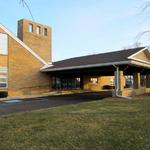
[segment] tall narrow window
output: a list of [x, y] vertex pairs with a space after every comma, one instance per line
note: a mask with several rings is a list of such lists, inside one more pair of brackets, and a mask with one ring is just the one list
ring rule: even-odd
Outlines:
[[41, 33], [41, 29], [40, 26], [37, 26], [36, 30], [37, 34], [40, 34]]
[[28, 28], [29, 32], [33, 32], [33, 24], [29, 24], [29, 30]]
[[44, 35], [47, 36], [47, 28], [44, 28]]
[[8, 38], [7, 34], [0, 33], [0, 54], [7, 55], [8, 53]]
[[0, 67], [0, 74], [7, 74], [8, 70], [7, 67]]
[[7, 67], [0, 67], [0, 89], [7, 88], [7, 83], [8, 85], [7, 80], [7, 69], [8, 71]]
[[7, 77], [3, 75], [0, 75], [0, 88], [7, 88]]

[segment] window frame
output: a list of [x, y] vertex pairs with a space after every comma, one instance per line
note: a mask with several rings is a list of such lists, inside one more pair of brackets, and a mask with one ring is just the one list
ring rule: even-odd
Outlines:
[[41, 33], [41, 27], [38, 25], [36, 28], [36, 32], [39, 36]]
[[44, 28], [44, 36], [47, 36], [48, 34], [48, 29], [46, 28]]
[[28, 31], [31, 33], [33, 33], [33, 24], [31, 22], [28, 27]]
[[2, 41], [0, 41], [0, 45], [1, 43], [2, 42], [2, 47], [0, 47], [0, 54], [4, 55], [8, 55], [8, 35], [4, 33], [0, 33], [0, 38]]
[[[7, 76], [3, 75], [0, 75], [0, 86], [1, 90], [3, 88], [8, 88], [8, 80]], [[5, 84], [7, 86], [1, 86], [1, 84]], [[5, 81], [1, 81], [1, 79], [5, 79]]]
[[0, 67], [0, 73], [6, 73], [7, 75], [8, 69], [7, 67], [6, 67]]

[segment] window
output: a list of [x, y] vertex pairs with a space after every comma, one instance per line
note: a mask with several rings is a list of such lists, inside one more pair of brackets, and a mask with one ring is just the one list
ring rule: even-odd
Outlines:
[[146, 76], [145, 75], [141, 75], [140, 79], [141, 87], [146, 87]]
[[33, 24], [29, 24], [29, 32], [33, 32]]
[[8, 38], [7, 34], [0, 33], [0, 54], [7, 55], [8, 53]]
[[61, 79], [56, 77], [53, 77], [52, 80], [52, 88], [57, 89], [61, 89]]
[[0, 88], [7, 88], [7, 77], [4, 75], [0, 75]]
[[7, 73], [7, 67], [0, 67], [0, 73]]
[[126, 78], [125, 83], [125, 87], [128, 88], [132, 88], [133, 86], [133, 76], [131, 75], [127, 76], [125, 76], [125, 80]]
[[36, 31], [37, 34], [40, 34], [41, 33], [41, 29], [40, 26], [37, 26]]
[[0, 88], [7, 88], [7, 67], [0, 67]]
[[94, 84], [98, 83], [98, 78], [95, 77], [91, 77], [90, 80], [91, 83]]
[[6, 81], [6, 77], [0, 77], [0, 83], [6, 83], [7, 79]]
[[44, 35], [47, 36], [47, 28], [44, 28]]

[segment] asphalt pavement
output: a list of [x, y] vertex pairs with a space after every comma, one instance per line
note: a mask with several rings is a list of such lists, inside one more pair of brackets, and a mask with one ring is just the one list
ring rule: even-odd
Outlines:
[[88, 93], [83, 93], [67, 95], [51, 96], [37, 98], [25, 99], [13, 99], [8, 101], [4, 101], [0, 102], [0, 115], [5, 115], [22, 112], [26, 112], [35, 110], [44, 109], [61, 106], [64, 105], [74, 104], [83, 103], [91, 101], [101, 100], [107, 97], [111, 97], [111, 92], [90, 92]]

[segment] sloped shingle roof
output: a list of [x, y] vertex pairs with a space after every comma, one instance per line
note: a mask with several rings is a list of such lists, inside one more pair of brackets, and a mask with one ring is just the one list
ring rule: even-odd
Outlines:
[[53, 62], [53, 66], [52, 66], [46, 69], [56, 69], [70, 67], [80, 66], [89, 65], [100, 64], [105, 63], [109, 63], [118, 62], [127, 61], [129, 60], [128, 57], [136, 53], [146, 47], [140, 47], [138, 48], [130, 49], [117, 51], [104, 53], [91, 55], [78, 57], [67, 59], [55, 62]]
[[140, 47], [138, 48], [130, 49], [117, 51], [105, 53], [91, 55], [78, 57], [67, 59], [60, 61], [54, 62], [53, 64], [54, 66], [50, 68], [65, 67], [74, 66], [78, 66], [92, 64], [113, 62], [117, 62], [124, 61], [128, 60], [128, 57], [134, 54], [135, 53], [136, 53], [144, 48], [145, 47]]

